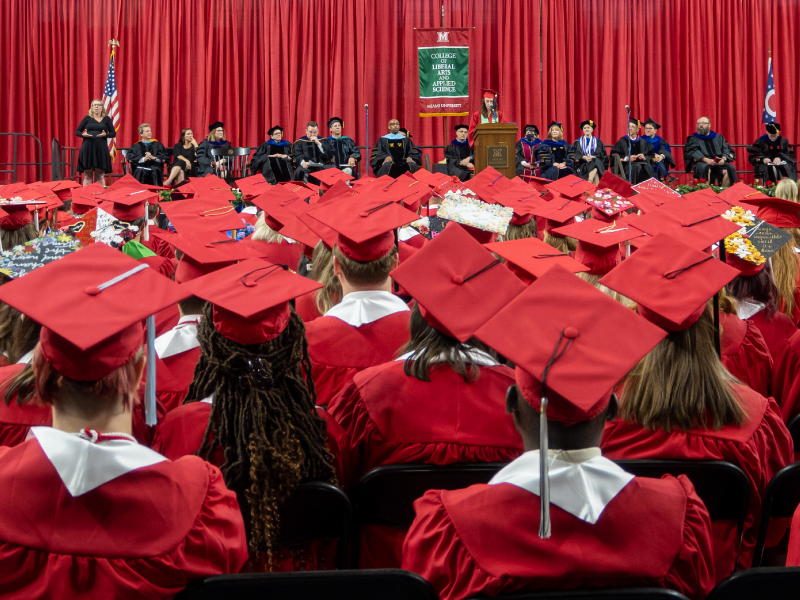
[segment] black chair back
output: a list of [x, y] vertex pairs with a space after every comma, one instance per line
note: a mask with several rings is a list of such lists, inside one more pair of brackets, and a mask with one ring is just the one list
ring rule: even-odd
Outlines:
[[793, 440], [794, 444], [794, 448], [800, 449], [800, 414], [799, 414], [792, 418], [788, 425], [788, 429]]
[[237, 179], [247, 177], [247, 168], [250, 152], [250, 148], [244, 147], [223, 147], [221, 148], [212, 148], [210, 151], [211, 156], [214, 157], [215, 162], [221, 159], [225, 159], [225, 169], [216, 168], [215, 174], [221, 177], [229, 179]]
[[739, 467], [724, 461], [700, 461], [645, 459], [613, 461], [630, 474], [641, 477], [661, 478], [665, 474], [676, 476], [682, 474], [690, 479], [698, 495], [707, 507], [711, 520], [736, 520], [740, 539], [742, 533], [749, 500], [750, 486], [746, 475]]
[[382, 570], [301, 572], [229, 575], [212, 577], [191, 586], [176, 596], [176, 600], [224, 600], [228, 599], [247, 600], [320, 600], [438, 600], [437, 594], [423, 578], [413, 573], [397, 569]]
[[753, 567], [759, 567], [762, 563], [764, 546], [769, 525], [771, 518], [791, 518], [800, 503], [800, 461], [787, 466], [775, 474], [767, 486], [762, 507], [760, 527], [754, 554]]
[[122, 156], [121, 165], [123, 175], [127, 175], [129, 172], [129, 165], [127, 160], [127, 156], [129, 149], [127, 148], [119, 148], [120, 152]]
[[338, 541], [336, 565], [338, 569], [345, 569], [347, 565], [352, 524], [352, 509], [349, 499], [343, 491], [332, 484], [321, 482], [305, 482], [293, 490], [289, 498], [280, 508], [280, 524], [275, 545], [278, 549], [299, 547], [313, 540], [334, 540]]
[[783, 600], [796, 599], [800, 593], [800, 567], [773, 567], [771, 568], [753, 568], [737, 572], [719, 583], [712, 591], [706, 600], [750, 600], [764, 598], [771, 600]]
[[[688, 600], [684, 595], [676, 591], [663, 588], [608, 588], [604, 589], [587, 589], [520, 592], [498, 596], [499, 600], [614, 600], [618, 599], [627, 600]], [[489, 597], [476, 597], [475, 600], [481, 600]]]

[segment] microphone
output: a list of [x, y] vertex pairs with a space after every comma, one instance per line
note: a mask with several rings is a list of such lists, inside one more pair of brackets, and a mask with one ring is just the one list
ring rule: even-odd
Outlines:
[[366, 102], [364, 105], [365, 108], [368, 108], [368, 104]]
[[626, 104], [625, 107], [626, 111], [630, 112], [630, 108], [629, 105]]

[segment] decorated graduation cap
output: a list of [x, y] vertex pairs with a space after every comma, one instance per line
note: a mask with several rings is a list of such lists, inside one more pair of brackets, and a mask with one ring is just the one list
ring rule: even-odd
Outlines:
[[769, 134], [776, 135], [780, 133], [780, 125], [777, 123], [767, 123], [766, 125], [766, 129]]
[[219, 121], [214, 121], [216, 122], [211, 123], [208, 127], [209, 132], [211, 132], [218, 128], [224, 128], [223, 122]]
[[333, 117], [329, 119], [328, 124], [328, 128], [332, 127], [333, 124], [338, 122], [343, 128], [344, 122], [340, 117]]
[[245, 228], [244, 222], [229, 203], [210, 199], [194, 199], [187, 202], [167, 202], [162, 204], [162, 209], [169, 220], [178, 232], [217, 231], [225, 231]]
[[208, 231], [193, 233], [180, 233], [169, 237], [169, 243], [183, 253], [175, 271], [175, 282], [182, 284], [230, 265], [237, 261], [253, 258], [263, 257], [254, 247], [237, 241], [220, 232]]
[[547, 189], [557, 192], [565, 198], [576, 199], [583, 194], [587, 192], [593, 192], [597, 186], [581, 178], [574, 175], [569, 175], [546, 185]]
[[642, 124], [643, 126], [647, 125], [651, 125], [652, 126], [657, 130], [661, 128], [661, 125], [655, 122], [652, 118], [648, 117], [646, 121]]
[[151, 315], [188, 297], [179, 286], [147, 266], [103, 244], [93, 244], [42, 267], [0, 288], [0, 300], [21, 311], [41, 325], [40, 346], [44, 358], [63, 376], [78, 381], [98, 381], [128, 362], [142, 345], [144, 331], [143, 322], [147, 318], [148, 365], [145, 407], [147, 425], [155, 425], [155, 358], [152, 353], [155, 336], [154, 320]]
[[618, 218], [609, 223], [596, 219], [588, 219], [556, 229], [555, 233], [564, 236], [575, 238], [578, 242], [574, 257], [576, 261], [586, 266], [589, 273], [595, 275], [605, 275], [617, 266], [619, 258], [619, 244], [629, 240], [644, 236], [642, 232], [630, 226], [630, 220], [626, 218]]
[[687, 329], [699, 319], [705, 308], [707, 301], [738, 275], [739, 271], [711, 255], [690, 246], [669, 235], [659, 234], [602, 279], [600, 283], [638, 303], [639, 313], [653, 323], [668, 331], [681, 331]]
[[463, 124], [458, 124], [454, 126], [454, 131], [458, 132], [459, 130], [463, 129], [467, 129], [469, 128], [468, 125], [461, 123]]
[[624, 198], [609, 188], [596, 190], [585, 198], [586, 203], [592, 206], [592, 215], [595, 219], [606, 222], [610, 222], [617, 218], [624, 211], [634, 208], [634, 203], [629, 200]]
[[765, 221], [774, 227], [785, 228], [800, 228], [800, 204], [792, 201], [779, 198], [763, 197], [752, 196], [745, 199], [747, 203], [757, 209], [757, 217]]
[[[560, 266], [554, 266], [478, 330], [476, 337], [508, 358], [515, 364], [517, 385], [523, 397], [540, 414], [540, 538], [551, 537], [550, 522], [548, 463], [548, 419], [568, 426], [595, 418], [608, 406], [614, 386], [651, 350], [666, 336], [664, 332]], [[535, 319], [521, 319], [519, 315], [536, 315]]]
[[497, 97], [497, 92], [494, 90], [490, 88], [482, 88], [481, 90], [483, 97], [484, 98], [488, 98], [492, 99], [496, 97]]
[[331, 204], [326, 204], [312, 212], [311, 217], [326, 225], [338, 233], [336, 245], [345, 257], [361, 262], [376, 260], [386, 255], [395, 245], [395, 229], [415, 221], [418, 217], [415, 213], [404, 208], [394, 202], [353, 193], [350, 197], [344, 196], [339, 200]]
[[740, 229], [725, 238], [724, 245], [728, 262], [739, 270], [743, 276], [751, 276], [759, 273], [768, 259], [792, 238], [792, 234], [770, 224], [764, 220], [758, 218], [750, 211], [740, 207], [732, 207], [721, 216], [741, 227]]
[[253, 258], [224, 268], [180, 286], [193, 294], [213, 304], [213, 323], [218, 332], [229, 339], [243, 345], [262, 344], [275, 338], [287, 327], [291, 314], [289, 301], [324, 287], [317, 282], [289, 271], [286, 265], [274, 264], [262, 258]]
[[25, 243], [21, 251], [8, 251], [0, 253], [0, 273], [12, 279], [24, 276], [37, 269], [81, 248], [81, 242], [72, 236], [60, 232], [48, 234]]
[[521, 279], [528, 284], [540, 277], [554, 266], [558, 265], [572, 273], [587, 272], [588, 268], [564, 253], [536, 238], [525, 238], [510, 241], [487, 243], [485, 247], [505, 259], [507, 263], [517, 268], [508, 267]]
[[525, 289], [524, 285], [498, 260], [459, 225], [452, 223], [440, 234], [392, 271], [390, 276], [418, 302], [421, 314], [432, 327], [465, 343], [488, 319]]
[[588, 120], [582, 121], [580, 124], [580, 128], [583, 129], [583, 127], [587, 126], [587, 125], [595, 129], [597, 128], [597, 123], [590, 119]]
[[284, 128], [278, 125], [274, 125], [267, 132], [270, 137], [276, 132], [280, 132], [283, 133], [284, 129]]

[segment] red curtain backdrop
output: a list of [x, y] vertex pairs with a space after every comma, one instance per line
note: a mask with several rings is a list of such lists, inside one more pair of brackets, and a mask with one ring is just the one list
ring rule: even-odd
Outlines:
[[[470, 72], [471, 105], [477, 110], [483, 85], [496, 88], [505, 118], [518, 124], [537, 123], [543, 131], [551, 119], [563, 121], [568, 140], [578, 138], [578, 122], [590, 117], [600, 124], [597, 134], [611, 144], [625, 132], [625, 103], [642, 119], [650, 116], [664, 126], [660, 133], [672, 144], [682, 144], [702, 114], [734, 144], [750, 143], [763, 132], [761, 118], [769, 47], [772, 51], [779, 121], [790, 142], [800, 139], [800, 109], [798, 104], [800, 5], [796, 0], [446, 0], [6, 0], [0, 3], [0, 30], [6, 33], [0, 79], [5, 86], [0, 131], [34, 133], [42, 142], [47, 162], [53, 137], [66, 146], [80, 146], [74, 130], [93, 98], [101, 96], [108, 66], [108, 39], [120, 39], [116, 77], [122, 118], [117, 146], [127, 146], [138, 139], [137, 125], [149, 121], [157, 139], [172, 146], [185, 126], [204, 136], [211, 121], [224, 120], [227, 136], [235, 145], [255, 146], [264, 141], [269, 126], [282, 124], [291, 140], [303, 135], [306, 122], [314, 119], [324, 126], [332, 115], [344, 118], [346, 131], [360, 146], [367, 142], [364, 105], [369, 104], [369, 142], [374, 143], [392, 116], [400, 119], [418, 145], [444, 145], [453, 137], [454, 119], [418, 118], [414, 101], [417, 82], [413, 27], [439, 27], [444, 4], [446, 27], [473, 27]], [[31, 141], [19, 141], [19, 161], [36, 160]], [[11, 161], [11, 140], [0, 136], [0, 162]], [[21, 169], [19, 179], [35, 180], [35, 169]], [[740, 169], [749, 169], [743, 147], [736, 162]], [[427, 151], [434, 162], [442, 159], [442, 150]], [[0, 174], [0, 182], [10, 182], [10, 174]]]

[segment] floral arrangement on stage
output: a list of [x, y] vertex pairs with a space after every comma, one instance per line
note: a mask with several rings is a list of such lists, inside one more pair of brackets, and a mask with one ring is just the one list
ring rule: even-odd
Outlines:
[[758, 265], [764, 264], [767, 260], [756, 248], [750, 240], [746, 232], [748, 226], [753, 226], [756, 221], [756, 217], [751, 211], [735, 206], [726, 211], [722, 216], [728, 220], [733, 222], [741, 226], [740, 230], [726, 237], [724, 241], [726, 252], [748, 262]]
[[757, 191], [767, 196], [774, 197], [777, 185], [775, 181], [767, 181], [755, 179], [753, 184], [750, 185]]
[[691, 183], [672, 186], [673, 189], [680, 194], [683, 195], [703, 189], [711, 189], [716, 193], [721, 192], [725, 187], [709, 184], [706, 179], [693, 179]]

